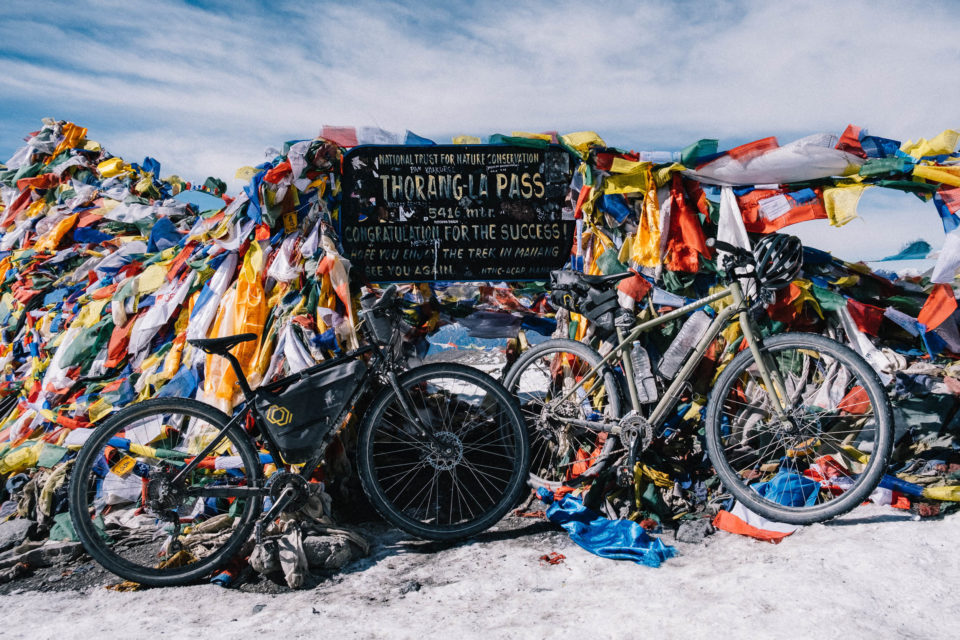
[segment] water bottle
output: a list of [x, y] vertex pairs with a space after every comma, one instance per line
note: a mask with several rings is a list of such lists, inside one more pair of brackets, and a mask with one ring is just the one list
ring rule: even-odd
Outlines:
[[632, 348], [632, 356], [631, 354], [633, 374], [637, 389], [638, 399], [641, 404], [653, 403], [658, 400], [658, 391], [649, 356], [645, 348], [635, 343]]
[[668, 379], [674, 378], [711, 324], [710, 316], [705, 312], [701, 310], [693, 313], [682, 326], [678, 334], [669, 346], [659, 364], [659, 374]]

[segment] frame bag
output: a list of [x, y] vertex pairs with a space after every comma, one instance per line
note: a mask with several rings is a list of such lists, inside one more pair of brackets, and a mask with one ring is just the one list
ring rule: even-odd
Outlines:
[[280, 392], [263, 391], [256, 404], [266, 430], [280, 449], [285, 462], [294, 464], [306, 462], [318, 449], [328, 432], [338, 426], [340, 415], [366, 371], [366, 366], [361, 360], [353, 360], [313, 373], [301, 375]]

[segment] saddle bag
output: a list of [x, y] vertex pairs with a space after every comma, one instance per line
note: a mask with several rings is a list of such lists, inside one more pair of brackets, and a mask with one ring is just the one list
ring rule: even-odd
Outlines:
[[276, 383], [267, 386], [282, 388], [282, 392], [264, 391], [256, 404], [269, 435], [280, 449], [285, 462], [294, 464], [305, 462], [318, 450], [328, 432], [338, 426], [338, 419], [366, 370], [366, 364], [359, 360], [352, 360], [308, 375], [290, 376], [293, 380], [285, 387]]
[[551, 271], [551, 288], [550, 299], [554, 305], [583, 315], [594, 324], [601, 337], [613, 333], [616, 313], [619, 307], [616, 289], [612, 288], [605, 291], [592, 286], [585, 281], [580, 273], [568, 270]]

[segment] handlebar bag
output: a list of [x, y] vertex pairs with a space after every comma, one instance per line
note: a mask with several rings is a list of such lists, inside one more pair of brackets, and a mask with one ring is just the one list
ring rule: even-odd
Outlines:
[[298, 378], [280, 392], [262, 391], [256, 405], [267, 431], [279, 448], [285, 462], [294, 464], [305, 462], [315, 453], [329, 431], [338, 426], [338, 419], [366, 370], [366, 364], [359, 360], [353, 360]]

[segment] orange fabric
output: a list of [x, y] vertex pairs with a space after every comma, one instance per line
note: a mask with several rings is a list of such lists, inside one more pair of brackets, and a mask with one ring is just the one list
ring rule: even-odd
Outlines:
[[58, 155], [63, 151], [74, 148], [79, 146], [80, 141], [84, 139], [87, 133], [87, 129], [76, 125], [68, 121], [64, 126], [62, 130], [64, 137], [53, 152], [43, 163], [48, 164]]
[[846, 129], [840, 138], [835, 148], [839, 150], [847, 152], [862, 158], [868, 158], [860, 143], [861, 128], [850, 124]]
[[[828, 217], [823, 204], [821, 189], [813, 189], [817, 195], [816, 201], [798, 205], [785, 191], [777, 190], [756, 189], [736, 198], [740, 208], [746, 231], [753, 233], [771, 233], [791, 224], [816, 219], [824, 219]], [[759, 201], [781, 194], [785, 195], [792, 206], [789, 211], [772, 220], [762, 217], [759, 211]]]
[[699, 255], [704, 255], [707, 259], [711, 258], [711, 251], [706, 245], [706, 240], [698, 216], [692, 209], [686, 199], [679, 174], [674, 174], [671, 190], [674, 205], [671, 212], [669, 224], [666, 266], [668, 270], [695, 273], [699, 271]]
[[77, 223], [77, 227], [82, 227], [91, 226], [103, 219], [103, 215], [98, 213], [94, 210], [81, 213]]
[[577, 462], [572, 465], [567, 471], [567, 480], [570, 480], [582, 474], [589, 468], [591, 461], [590, 455], [582, 448], [578, 448], [576, 455]]
[[130, 318], [126, 324], [122, 326], [114, 328], [108, 343], [108, 357], [105, 363], [106, 368], [112, 368], [117, 366], [125, 358], [130, 337], [136, 316]]
[[78, 214], [74, 213], [61, 220], [37, 242], [34, 248], [37, 251], [55, 251], [63, 238], [73, 227], [77, 220]]
[[29, 207], [32, 201], [32, 193], [29, 189], [21, 192], [19, 196], [7, 207], [4, 218], [0, 222], [0, 226], [7, 227], [14, 222], [17, 214]]
[[919, 314], [917, 320], [926, 327], [926, 331], [932, 331], [941, 325], [957, 308], [957, 304], [952, 287], [948, 284], [943, 283], [935, 285]]
[[621, 281], [617, 285], [617, 289], [638, 302], [644, 298], [653, 286], [635, 270], [634, 275]]
[[[236, 334], [245, 333], [255, 333], [259, 339], [236, 345], [231, 351], [239, 363], [245, 375], [249, 378], [254, 370], [254, 365], [263, 337], [263, 330], [267, 315], [266, 296], [260, 279], [261, 259], [262, 255], [258, 244], [252, 243], [239, 274], [236, 287], [235, 308], [232, 331]], [[224, 371], [217, 389], [217, 396], [225, 400], [232, 400], [237, 390], [237, 378], [233, 368], [228, 366]]]
[[331, 273], [336, 264], [336, 258], [328, 255], [321, 259], [318, 264], [316, 271], [317, 275], [326, 276], [337, 296], [343, 304], [348, 313], [348, 317], [352, 318], [352, 308], [349, 291], [349, 284], [345, 281], [334, 283], [331, 277]]
[[776, 137], [768, 137], [739, 146], [729, 150], [727, 154], [742, 163], [747, 162], [753, 158], [763, 154], [768, 151], [775, 149], [779, 147]]
[[748, 524], [728, 511], [720, 510], [712, 523], [714, 527], [735, 534], [742, 535], [777, 544], [792, 533], [776, 532], [760, 529]]
[[938, 191], [938, 193], [951, 213], [955, 213], [960, 211], [960, 187], [941, 187]]
[[166, 277], [167, 280], [172, 282], [176, 278], [178, 278], [184, 265], [191, 255], [196, 245], [195, 241], [186, 245], [171, 262]]
[[575, 218], [578, 219], [582, 218], [582, 209], [584, 205], [589, 199], [592, 188], [593, 187], [584, 185], [580, 191], [575, 208]]
[[103, 287], [94, 291], [90, 297], [95, 300], [107, 298], [112, 297], [118, 287], [118, 283], [114, 283], [106, 287]]
[[285, 160], [274, 167], [267, 171], [263, 178], [263, 182], [274, 184], [279, 183], [283, 177], [291, 173], [292, 169], [289, 160]]
[[909, 499], [906, 495], [899, 492], [893, 492], [894, 494], [893, 500], [889, 506], [900, 509], [908, 510], [912, 507]]
[[57, 174], [49, 173], [33, 177], [27, 178], [23, 178], [17, 181], [17, 190], [22, 191], [29, 189], [48, 189], [59, 185], [61, 180]]
[[842, 411], [846, 411], [847, 413], [859, 415], [868, 412], [871, 408], [868, 394], [862, 386], [856, 385], [840, 402], [837, 408]]

